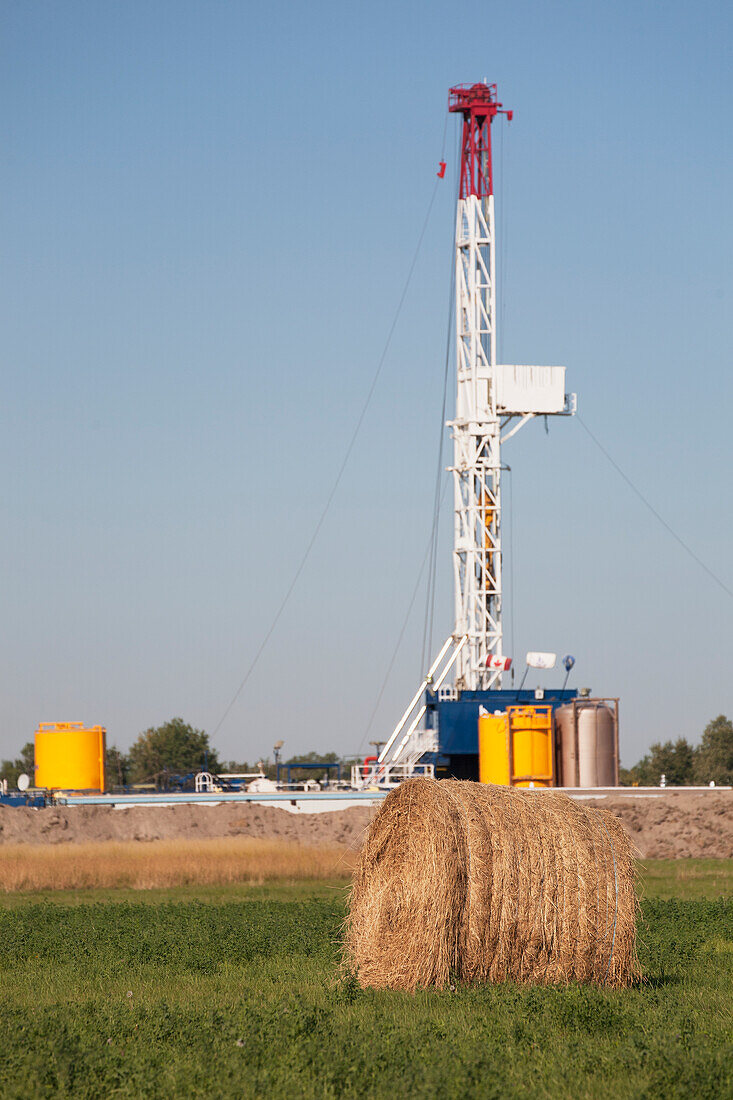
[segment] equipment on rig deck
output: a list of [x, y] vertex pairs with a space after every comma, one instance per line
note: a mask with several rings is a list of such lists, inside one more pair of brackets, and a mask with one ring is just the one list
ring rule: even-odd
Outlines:
[[557, 748], [556, 759], [563, 786], [587, 788], [618, 786], [619, 753], [618, 748], [618, 698], [589, 699], [581, 698], [560, 707], [555, 711]]
[[545, 787], [555, 785], [553, 716], [551, 704], [528, 706], [508, 706], [506, 712], [491, 714], [485, 711], [479, 714], [478, 727], [479, 753], [479, 777], [481, 782], [507, 786], [528, 787]]
[[56, 790], [79, 790], [105, 791], [104, 765], [106, 742], [106, 729], [98, 725], [87, 729], [82, 722], [70, 723], [40, 723], [35, 735], [35, 787]]

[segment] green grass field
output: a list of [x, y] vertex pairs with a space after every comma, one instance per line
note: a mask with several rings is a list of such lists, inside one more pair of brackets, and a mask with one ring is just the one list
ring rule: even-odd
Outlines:
[[0, 906], [0, 1067], [3, 1097], [268, 1096], [309, 1097], [396, 1096], [712, 1098], [733, 1097], [733, 861], [653, 861], [644, 865], [640, 955], [647, 981], [632, 990], [613, 992], [586, 987], [524, 988], [509, 985], [410, 995], [359, 990], [351, 980], [336, 981], [344, 882], [256, 887], [181, 888], [169, 891], [88, 893], [84, 896], [6, 895]]

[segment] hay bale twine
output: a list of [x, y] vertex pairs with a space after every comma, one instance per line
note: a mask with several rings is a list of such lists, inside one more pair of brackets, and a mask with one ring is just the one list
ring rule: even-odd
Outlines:
[[616, 987], [628, 985], [638, 974], [635, 940], [637, 904], [634, 888], [634, 863], [628, 839], [613, 814], [581, 805], [559, 792], [502, 787], [454, 780], [409, 779], [390, 793], [370, 825], [354, 877], [346, 926], [344, 961], [363, 986], [409, 990], [458, 982], [499, 982], [554, 983], [575, 980]]

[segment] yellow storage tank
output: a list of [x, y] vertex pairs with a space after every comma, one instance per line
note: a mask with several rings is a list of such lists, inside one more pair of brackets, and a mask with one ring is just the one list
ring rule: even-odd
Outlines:
[[552, 708], [548, 705], [510, 706], [505, 713], [491, 714], [485, 711], [479, 713], [479, 777], [481, 782], [520, 787], [554, 785], [554, 746]]
[[103, 791], [105, 786], [104, 767], [106, 740], [106, 730], [100, 726], [85, 728], [83, 723], [40, 723], [35, 735], [35, 785], [41, 788], [63, 790], [88, 790]]
[[479, 715], [479, 782], [510, 786], [509, 753], [509, 727], [506, 713], [489, 713], [481, 708]]
[[512, 753], [510, 768], [512, 785], [521, 787], [554, 785], [554, 769], [553, 765], [554, 751], [552, 707], [548, 705], [535, 705], [531, 706], [511, 706], [507, 708], [508, 723], [511, 733], [510, 742]]

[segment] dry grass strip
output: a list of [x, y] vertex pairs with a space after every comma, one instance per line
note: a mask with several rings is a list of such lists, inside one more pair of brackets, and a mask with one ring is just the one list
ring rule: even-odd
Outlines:
[[303, 846], [291, 841], [237, 837], [233, 838], [186, 840], [159, 840], [147, 842], [96, 842], [61, 845], [6, 844], [0, 848], [0, 887], [4, 892], [123, 887], [141, 889], [187, 885], [210, 885], [345, 878], [353, 871], [356, 855], [351, 850], [337, 845]]
[[354, 878], [345, 938], [345, 965], [353, 970], [362, 985], [407, 990], [465, 982], [561, 983], [576, 980], [615, 987], [629, 985], [638, 974], [635, 940], [637, 902], [634, 887], [635, 867], [630, 845], [617, 819], [606, 811], [584, 807], [561, 793], [491, 786], [467, 782], [418, 779], [407, 781], [390, 794], [369, 827]]

